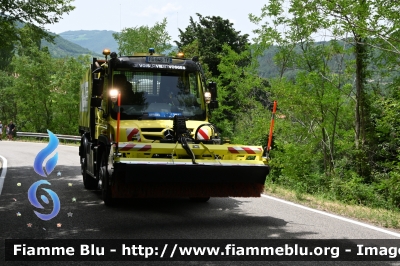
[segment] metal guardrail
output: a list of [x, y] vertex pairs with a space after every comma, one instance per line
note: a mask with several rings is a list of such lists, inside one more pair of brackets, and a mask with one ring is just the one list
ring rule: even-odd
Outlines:
[[[43, 138], [47, 138], [49, 137], [47, 133], [41, 133], [23, 132], [18, 132], [16, 133], [17, 137], [32, 137]], [[81, 136], [63, 135], [59, 134], [55, 134], [59, 139], [70, 140], [79, 141], [81, 140]]]

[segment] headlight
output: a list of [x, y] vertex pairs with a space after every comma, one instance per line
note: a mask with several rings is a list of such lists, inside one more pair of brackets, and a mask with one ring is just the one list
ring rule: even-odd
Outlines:
[[111, 89], [109, 93], [110, 95], [111, 100], [114, 104], [116, 102], [118, 98], [119, 90], [115, 89]]

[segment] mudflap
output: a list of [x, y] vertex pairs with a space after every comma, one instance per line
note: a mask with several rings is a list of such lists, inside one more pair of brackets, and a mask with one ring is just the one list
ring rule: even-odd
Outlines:
[[266, 178], [269, 172], [269, 165], [232, 165], [228, 166], [212, 165], [174, 165], [160, 164], [156, 165], [150, 164], [132, 164], [116, 163], [114, 168], [113, 177], [112, 194], [114, 198], [168, 198], [191, 197], [259, 197], [263, 191]]

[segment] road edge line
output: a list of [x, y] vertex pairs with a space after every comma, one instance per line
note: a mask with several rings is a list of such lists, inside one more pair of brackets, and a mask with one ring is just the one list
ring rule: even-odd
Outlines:
[[3, 186], [4, 182], [6, 173], [7, 171], [7, 161], [5, 157], [4, 159], [4, 157], [0, 155], [0, 160], [2, 161], [2, 165], [0, 179], [0, 196], [3, 188]]
[[290, 205], [310, 211], [323, 215], [327, 216], [347, 222], [355, 224], [364, 227], [384, 233], [400, 238], [400, 234], [395, 232], [364, 223], [337, 215], [326, 212], [308, 207], [295, 203], [263, 194], [260, 196], [273, 200]]

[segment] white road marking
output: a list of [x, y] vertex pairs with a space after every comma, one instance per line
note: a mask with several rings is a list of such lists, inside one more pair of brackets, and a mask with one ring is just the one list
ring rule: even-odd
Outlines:
[[2, 160], [2, 171], [0, 177], [0, 196], [3, 188], [3, 186], [4, 182], [6, 173], [7, 171], [7, 161], [4, 157], [0, 155], [0, 159]]
[[332, 214], [322, 211], [303, 206], [299, 204], [294, 203], [284, 200], [263, 194], [260, 196], [273, 200], [290, 205], [310, 211], [323, 215], [327, 216], [347, 222], [354, 224], [374, 230], [394, 236], [400, 238], [400, 234], [374, 226], [357, 221], [347, 218]]

